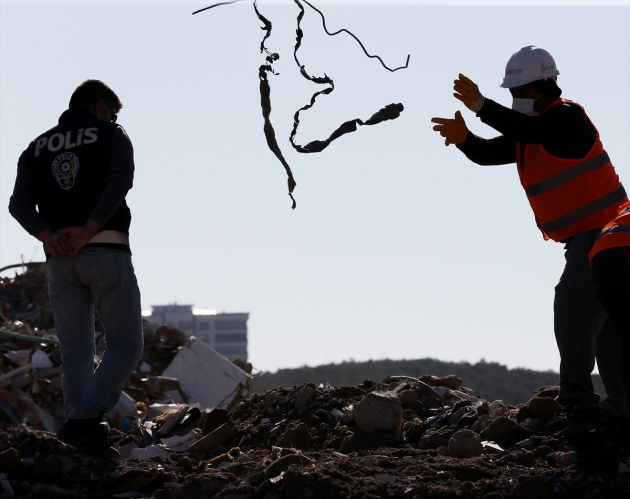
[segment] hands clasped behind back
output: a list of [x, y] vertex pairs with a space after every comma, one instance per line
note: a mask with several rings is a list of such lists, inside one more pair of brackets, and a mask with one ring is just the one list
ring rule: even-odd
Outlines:
[[74, 226], [65, 228], [43, 238], [46, 249], [52, 256], [75, 256], [87, 243], [91, 236], [82, 226]]

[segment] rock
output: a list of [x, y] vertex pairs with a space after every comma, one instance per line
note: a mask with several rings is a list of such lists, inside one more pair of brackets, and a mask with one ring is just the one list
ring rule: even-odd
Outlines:
[[310, 450], [315, 448], [313, 438], [306, 424], [301, 423], [296, 426], [287, 430], [277, 442], [276, 445], [280, 447], [287, 447], [302, 450]]
[[456, 389], [462, 386], [462, 380], [458, 376], [454, 375], [449, 375], [440, 377], [431, 375], [422, 375], [419, 379], [423, 382], [431, 386], [436, 387], [445, 387], [451, 389]]
[[481, 432], [481, 440], [493, 441], [503, 446], [508, 446], [524, 439], [529, 433], [521, 426], [506, 416], [502, 416], [492, 420], [489, 426]]
[[315, 397], [316, 392], [312, 387], [308, 386], [304, 386], [297, 394], [296, 399], [295, 397], [294, 405], [299, 415], [304, 411], [306, 407]]
[[398, 397], [400, 401], [402, 406], [408, 406], [412, 404], [418, 400], [418, 393], [414, 390], [403, 390], [398, 393]]
[[355, 422], [360, 429], [368, 431], [375, 431], [398, 434], [402, 432], [403, 413], [400, 399], [394, 394], [390, 392], [385, 392], [375, 391], [369, 393], [363, 400], [354, 405], [352, 413]]
[[527, 410], [532, 417], [541, 418], [547, 420], [553, 418], [557, 412], [562, 410], [561, 406], [555, 399], [547, 397], [538, 397], [536, 398], [532, 398], [526, 405]]
[[497, 418], [501, 416], [506, 415], [509, 411], [505, 403], [501, 400], [496, 400], [489, 404], [489, 413], [492, 418]]
[[448, 454], [452, 456], [466, 458], [480, 455], [483, 449], [483, 446], [480, 438], [478, 434], [468, 429], [463, 429], [455, 432], [450, 439], [448, 443]]

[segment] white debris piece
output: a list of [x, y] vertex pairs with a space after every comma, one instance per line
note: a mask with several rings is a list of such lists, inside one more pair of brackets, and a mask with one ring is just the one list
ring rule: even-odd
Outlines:
[[[251, 390], [251, 384], [252, 376], [241, 369], [228, 359], [203, 342], [192, 336], [175, 356], [170, 365], [163, 371], [163, 376], [179, 379], [180, 385], [193, 401], [199, 404], [203, 409], [228, 408], [233, 401], [238, 401], [248, 396]], [[183, 403], [181, 396], [177, 391], [165, 392], [177, 402]]]

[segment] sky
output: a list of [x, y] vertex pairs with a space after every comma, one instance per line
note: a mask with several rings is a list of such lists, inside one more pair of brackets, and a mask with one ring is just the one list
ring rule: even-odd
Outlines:
[[431, 117], [451, 117], [460, 109], [471, 131], [488, 138], [498, 135], [453, 98], [453, 81], [461, 72], [477, 83], [484, 96], [510, 107], [510, 92], [499, 87], [508, 58], [526, 44], [548, 49], [556, 61], [564, 97], [583, 104], [627, 189], [630, 185], [630, 2], [549, 2], [310, 1], [324, 13], [328, 31], [349, 30], [390, 68], [409, 66], [391, 73], [345, 32], [328, 37], [317, 12], [304, 3], [303, 38], [297, 57], [310, 75], [331, 77], [336, 88], [301, 115], [295, 142], [302, 144], [327, 138], [342, 122], [358, 118], [364, 121], [386, 104], [403, 103], [401, 117], [342, 136], [321, 153], [303, 154], [294, 150], [289, 141], [294, 113], [323, 87], [303, 78], [293, 56], [298, 8], [294, 1], [258, 1], [258, 9], [273, 25], [265, 47], [280, 55], [268, 77], [271, 90], [271, 120], [279, 146], [294, 175], [296, 208], [292, 210], [285, 171], [264, 140], [258, 69], [266, 60], [259, 47], [264, 33], [250, 1], [222, 5], [195, 15], [191, 13], [217, 2], [84, 1], [0, 1], [0, 266], [45, 259], [40, 243], [25, 232], [7, 211], [19, 156], [32, 140], [56, 123], [76, 86], [87, 78], [102, 79], [116, 91], [124, 105], [118, 119], [133, 140], [136, 166], [134, 186], [126, 198], [133, 215], [130, 240], [144, 307], [178, 303], [225, 312], [249, 312], [249, 359], [256, 372], [351, 361], [431, 358], [452, 362], [496, 362], [509, 367], [558, 371], [559, 359], [553, 333], [553, 290], [564, 265], [563, 245], [542, 240], [513, 165], [483, 167], [473, 164], [432, 130]]

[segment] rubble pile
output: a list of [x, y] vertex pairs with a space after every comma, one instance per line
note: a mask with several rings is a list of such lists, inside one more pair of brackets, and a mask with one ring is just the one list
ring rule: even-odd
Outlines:
[[[259, 394], [242, 392], [223, 407], [205, 407], [190, 398], [188, 390], [173, 377], [163, 376], [174, 359], [189, 346], [185, 337], [172, 328], [145, 329], [147, 344], [144, 359], [124, 390], [130, 402], [109, 416], [109, 441], [119, 449], [122, 458], [109, 460], [83, 454], [56, 439], [53, 427], [61, 416], [60, 376], [54, 330], [41, 329], [7, 317], [4, 313], [0, 330], [0, 498], [113, 498], [194, 499], [198, 498], [249, 499], [341, 498], [348, 499], [403, 498], [630, 498], [630, 425], [627, 419], [601, 416], [577, 421], [568, 420], [563, 408], [556, 403], [557, 387], [541, 387], [525, 402], [515, 405], [482, 399], [456, 376], [391, 376], [381, 381], [365, 380], [360, 385], [336, 387], [309, 383], [295, 387], [281, 387]], [[184, 401], [175, 402], [178, 393]]]
[[[17, 273], [14, 277], [0, 277], [0, 317], [2, 327], [17, 328], [28, 331], [32, 328], [47, 330], [54, 327], [53, 315], [48, 296], [47, 273], [45, 263], [37, 262], [16, 267], [27, 270], [21, 273]], [[0, 270], [7, 271], [17, 266], [11, 265]]]

